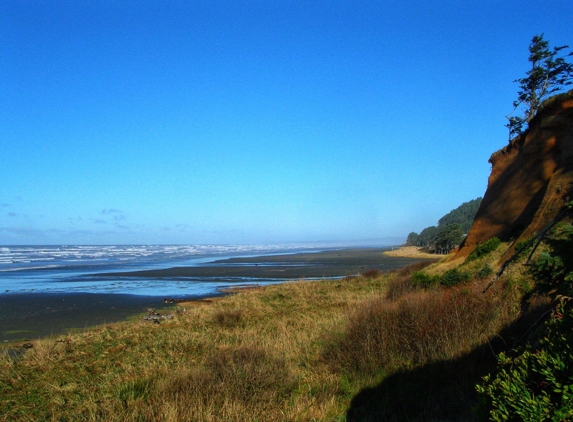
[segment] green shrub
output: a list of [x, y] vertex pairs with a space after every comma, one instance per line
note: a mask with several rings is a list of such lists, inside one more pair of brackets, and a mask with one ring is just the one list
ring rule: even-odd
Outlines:
[[487, 241], [482, 244], [477, 246], [474, 251], [471, 252], [465, 261], [469, 262], [473, 261], [492, 252], [498, 248], [501, 242], [497, 237], [493, 237]]
[[562, 224], [553, 229], [549, 237], [546, 237], [543, 241], [550, 249], [546, 252], [541, 252], [531, 267], [531, 271], [533, 275], [538, 281], [538, 288], [545, 291], [551, 291], [558, 295], [573, 296], [573, 225], [569, 224]]
[[513, 358], [501, 353], [498, 358], [499, 367], [496, 374], [485, 376], [482, 384], [477, 386], [477, 391], [482, 396], [478, 411], [483, 413], [483, 416], [495, 421], [564, 421], [573, 419], [573, 309], [561, 303], [548, 323], [544, 335], [540, 340], [538, 349], [528, 345], [518, 356]]
[[538, 292], [546, 291], [561, 301], [554, 311], [552, 317], [537, 336], [533, 336], [527, 344], [511, 356], [502, 353], [498, 358], [498, 368], [496, 372], [485, 377], [477, 389], [481, 396], [481, 401], [478, 410], [483, 416], [496, 421], [558, 421], [573, 420], [573, 305], [571, 300], [573, 275], [573, 225], [563, 224], [553, 230], [543, 241], [548, 246], [548, 251], [542, 252], [530, 268], [537, 283]]
[[440, 281], [441, 284], [447, 287], [449, 287], [468, 281], [471, 277], [470, 273], [466, 271], [462, 271], [457, 268], [455, 268], [447, 271], [441, 276]]
[[421, 271], [416, 271], [411, 276], [411, 280], [414, 285], [418, 287], [427, 288], [434, 286], [440, 282], [440, 277], [436, 275], [431, 276]]
[[483, 267], [476, 272], [476, 276], [479, 278], [484, 278], [488, 277], [492, 275], [494, 271], [491, 267], [490, 265], [486, 264]]

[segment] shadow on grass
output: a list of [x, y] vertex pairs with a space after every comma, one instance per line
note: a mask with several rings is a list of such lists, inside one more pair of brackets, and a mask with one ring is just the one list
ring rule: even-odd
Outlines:
[[494, 370], [496, 366], [496, 354], [516, 346], [516, 342], [548, 308], [549, 304], [544, 304], [533, 309], [529, 309], [516, 321], [502, 330], [492, 342], [483, 344], [475, 348], [470, 352], [455, 359], [435, 362], [410, 370], [401, 370], [387, 377], [377, 386], [363, 389], [352, 400], [346, 416], [348, 422], [399, 421], [472, 421], [487, 420], [487, 414], [479, 413], [477, 409], [478, 397], [475, 387], [483, 377]]
[[496, 362], [494, 354], [489, 345], [484, 345], [458, 359], [433, 363], [411, 370], [400, 371], [386, 378], [377, 386], [364, 389], [353, 398], [346, 415], [349, 422], [391, 421], [469, 421], [478, 419], [471, 411], [476, 402], [475, 385], [494, 368]]

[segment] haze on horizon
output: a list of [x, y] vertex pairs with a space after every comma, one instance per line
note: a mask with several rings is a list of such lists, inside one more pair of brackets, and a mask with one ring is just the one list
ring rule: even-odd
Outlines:
[[462, 203], [484, 194], [490, 169], [488, 157], [507, 142], [506, 117], [517, 94], [516, 80], [527, 72], [527, 47], [533, 35], [543, 33], [552, 46], [573, 45], [573, 4], [570, 0], [461, 2], [408, 0], [391, 2], [335, 0], [300, 1], [226, 0], [117, 2], [31, 1], [5, 0], [0, 7], [0, 244], [215, 244], [305, 242], [384, 242], [437, 223], [439, 218]]

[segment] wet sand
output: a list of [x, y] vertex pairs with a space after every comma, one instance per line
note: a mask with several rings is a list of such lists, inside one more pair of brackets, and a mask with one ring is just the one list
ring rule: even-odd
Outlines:
[[117, 277], [164, 278], [191, 277], [237, 277], [260, 278], [274, 278], [290, 280], [296, 279], [330, 277], [341, 277], [358, 274], [369, 269], [377, 269], [384, 271], [400, 268], [428, 258], [426, 257], [414, 257], [388, 256], [384, 253], [388, 249], [376, 248], [356, 249], [334, 250], [312, 253], [301, 253], [225, 259], [212, 262], [198, 266], [127, 272], [120, 272], [105, 274], [103, 276]]
[[162, 297], [110, 294], [91, 294], [87, 293], [59, 294], [25, 293], [27, 294], [18, 294], [0, 295], [0, 343], [17, 340], [22, 341], [31, 340], [52, 335], [64, 334], [72, 330], [82, 330], [90, 326], [105, 324], [124, 320], [134, 315], [145, 313], [148, 307], [159, 310], [176, 306], [172, 304], [165, 304]]
[[[46, 336], [67, 333], [70, 329], [81, 330], [90, 326], [120, 321], [134, 315], [145, 313], [147, 308], [163, 309], [176, 306], [172, 304], [165, 304], [162, 297], [109, 294], [54, 294], [28, 293], [26, 294], [8, 294], [0, 295], [0, 343], [17, 340], [22, 341], [35, 339]], [[370, 269], [377, 269], [384, 271], [400, 268], [425, 259], [418, 257], [393, 257], [384, 255], [385, 249], [349, 249], [345, 250], [332, 250], [315, 253], [303, 253], [227, 259], [192, 267], [179, 267], [157, 270], [114, 273], [107, 276], [164, 278], [181, 277], [242, 277], [268, 279], [273, 278], [288, 280], [354, 275]], [[203, 297], [186, 296], [190, 300]]]

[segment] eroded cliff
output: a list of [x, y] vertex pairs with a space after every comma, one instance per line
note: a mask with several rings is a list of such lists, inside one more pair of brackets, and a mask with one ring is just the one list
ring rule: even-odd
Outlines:
[[515, 241], [526, 238], [537, 232], [553, 220], [565, 202], [573, 198], [573, 90], [550, 99], [544, 104], [530, 124], [528, 130], [505, 147], [491, 156], [492, 171], [488, 181], [488, 187], [467, 237], [454, 258], [465, 257], [478, 245], [495, 236], [504, 241]]

